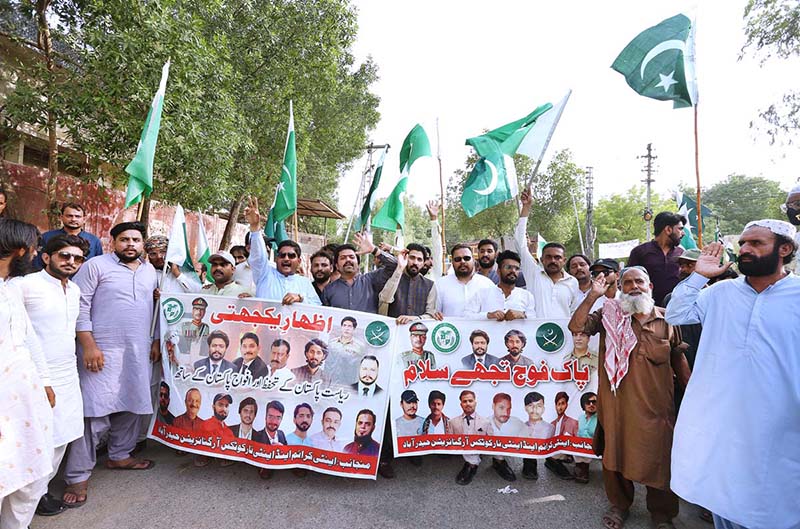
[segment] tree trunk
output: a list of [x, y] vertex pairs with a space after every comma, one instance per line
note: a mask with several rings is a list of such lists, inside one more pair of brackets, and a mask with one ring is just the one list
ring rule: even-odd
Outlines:
[[48, 169], [49, 173], [45, 188], [48, 220], [51, 230], [60, 226], [59, 211], [56, 196], [58, 172], [58, 158], [57, 125], [55, 113], [51, 107], [50, 94], [53, 88], [53, 77], [55, 66], [54, 62], [51, 36], [46, 12], [52, 0], [36, 0], [35, 6], [38, 32], [37, 43], [45, 58], [48, 74], [45, 79], [43, 92], [46, 106], [46, 115], [48, 139]]
[[230, 209], [230, 215], [223, 233], [218, 250], [225, 250], [229, 247], [234, 231], [242, 204], [246, 196], [243, 194], [232, 202]]

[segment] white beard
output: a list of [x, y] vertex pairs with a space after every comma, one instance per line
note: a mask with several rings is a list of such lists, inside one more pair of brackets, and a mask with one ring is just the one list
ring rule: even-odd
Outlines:
[[636, 313], [648, 314], [654, 309], [654, 301], [650, 293], [644, 292], [638, 295], [620, 294], [619, 302], [624, 312], [631, 314], [638, 314]]

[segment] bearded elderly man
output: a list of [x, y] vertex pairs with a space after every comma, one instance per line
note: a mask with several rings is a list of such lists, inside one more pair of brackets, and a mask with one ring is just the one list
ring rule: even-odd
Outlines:
[[745, 276], [704, 287], [710, 279], [722, 275], [729, 267], [719, 265], [724, 249], [718, 242], [707, 245], [698, 258], [693, 273], [676, 287], [667, 309], [668, 322], [677, 325], [701, 323], [703, 328], [698, 347], [693, 376], [685, 394], [675, 432], [675, 443], [672, 456], [672, 487], [678, 495], [713, 511], [716, 528], [800, 529], [800, 511], [796, 494], [800, 464], [800, 371], [800, 314], [796, 309], [800, 293], [800, 278], [783, 270], [796, 254], [795, 227], [784, 221], [766, 219], [748, 223], [739, 239], [739, 272]]
[[569, 323], [570, 330], [591, 335], [600, 332], [600, 361], [598, 392], [598, 427], [594, 437], [595, 449], [602, 452], [604, 486], [611, 506], [601, 520], [607, 529], [620, 529], [628, 517], [634, 494], [634, 481], [647, 487], [647, 507], [658, 529], [671, 529], [679, 508], [678, 498], [670, 489], [670, 461], [673, 432], [676, 416], [673, 379], [676, 374], [682, 385], [688, 383], [689, 371], [679, 330], [666, 322], [663, 309], [655, 307], [650, 279], [644, 267], [628, 267], [620, 274], [622, 291], [619, 300], [607, 299], [601, 308], [590, 314], [591, 307], [610, 288], [603, 273], [593, 280], [592, 288], [578, 308]]

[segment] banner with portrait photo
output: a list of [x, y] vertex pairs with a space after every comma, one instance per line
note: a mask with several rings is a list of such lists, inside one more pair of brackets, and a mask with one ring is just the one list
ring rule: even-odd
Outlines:
[[164, 294], [161, 300], [161, 331], [163, 382], [159, 390], [159, 405], [150, 429], [150, 437], [179, 450], [271, 468], [302, 468], [340, 476], [375, 479], [385, 421], [395, 325], [391, 319], [365, 313], [301, 304], [286, 306], [253, 298], [236, 298], [198, 294]]
[[560, 453], [593, 457], [591, 434], [597, 418], [590, 419], [595, 411], [598, 361], [597, 336], [590, 340], [583, 334], [572, 335], [567, 327], [568, 320], [531, 319], [503, 322], [452, 318], [441, 321], [421, 321], [408, 326], [398, 326], [397, 351], [391, 385], [390, 413], [395, 453], [400, 457], [436, 453], [487, 454], [541, 458]]

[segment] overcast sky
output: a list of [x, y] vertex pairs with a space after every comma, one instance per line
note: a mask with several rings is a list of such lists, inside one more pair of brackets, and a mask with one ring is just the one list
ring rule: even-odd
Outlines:
[[[747, 0], [722, 0], [695, 2], [589, 1], [530, 2], [497, 0], [491, 3], [475, 0], [386, 2], [355, 0], [359, 13], [359, 32], [354, 51], [359, 60], [371, 55], [379, 66], [380, 79], [372, 88], [380, 98], [381, 121], [369, 137], [376, 143], [391, 143], [378, 196], [387, 196], [399, 178], [398, 157], [403, 138], [417, 122], [424, 125], [436, 155], [436, 122], [439, 118], [440, 146], [445, 179], [463, 165], [471, 149], [463, 144], [466, 138], [522, 117], [544, 102], [556, 102], [569, 87], [573, 92], [546, 155], [545, 163], [558, 149], [569, 148], [579, 166], [594, 166], [596, 198], [622, 192], [643, 180], [643, 161], [637, 159], [651, 142], [657, 157], [654, 190], [663, 194], [676, 189], [680, 181], [694, 185], [693, 109], [672, 109], [672, 104], [639, 96], [628, 87], [623, 77], [609, 68], [616, 56], [638, 33], [682, 11], [696, 18], [701, 178], [705, 188], [735, 172], [775, 179], [787, 190], [799, 177], [800, 157], [796, 147], [771, 147], [766, 137], [750, 127], [750, 122], [758, 119], [758, 111], [776, 101], [796, 83], [800, 61], [772, 60], [762, 68], [757, 58], [738, 59], [744, 40], [742, 13]], [[407, 189], [419, 203], [439, 195], [438, 170], [435, 160], [418, 161]], [[353, 208], [356, 193], [341, 191], [356, 189], [365, 163], [363, 158], [344, 176], [339, 194], [339, 210], [349, 216]]]

